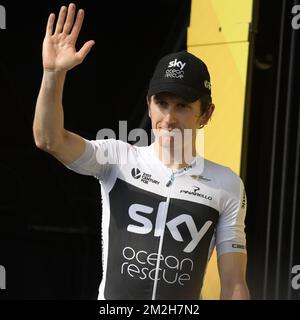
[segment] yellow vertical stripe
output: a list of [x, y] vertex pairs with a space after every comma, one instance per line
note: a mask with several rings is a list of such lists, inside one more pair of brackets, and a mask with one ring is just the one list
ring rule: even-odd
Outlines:
[[[205, 158], [229, 167], [239, 175], [240, 169], [244, 107], [249, 46], [248, 36], [252, 13], [253, 0], [192, 0], [191, 17], [187, 43], [188, 51], [199, 57], [207, 64], [211, 77], [213, 103], [216, 107], [211, 122], [205, 127], [204, 140]], [[207, 269], [202, 295], [203, 299], [219, 299], [220, 285], [217, 270], [217, 262], [215, 251]]]

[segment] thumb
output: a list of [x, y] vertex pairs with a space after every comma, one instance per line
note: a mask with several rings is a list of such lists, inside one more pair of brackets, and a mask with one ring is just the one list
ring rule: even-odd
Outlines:
[[88, 54], [92, 47], [95, 43], [94, 39], [89, 41], [88, 40], [76, 54], [80, 60], [81, 61], [83, 61], [85, 58], [87, 54]]

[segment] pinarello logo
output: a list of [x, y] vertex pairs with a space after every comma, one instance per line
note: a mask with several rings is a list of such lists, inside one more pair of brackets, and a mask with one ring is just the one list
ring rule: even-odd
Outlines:
[[200, 191], [200, 187], [196, 186], [192, 186], [193, 191], [187, 190], [180, 190], [180, 193], [182, 193], [190, 195], [199, 197], [204, 198], [208, 200], [212, 200], [212, 197], [209, 195], [208, 195], [201, 193], [197, 192]]
[[140, 170], [137, 168], [133, 168], [131, 172], [133, 178], [137, 179], [141, 178], [141, 174], [142, 175]]

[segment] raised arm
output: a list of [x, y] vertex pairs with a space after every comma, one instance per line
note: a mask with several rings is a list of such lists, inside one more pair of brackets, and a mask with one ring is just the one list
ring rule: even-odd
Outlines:
[[64, 126], [64, 118], [62, 102], [63, 90], [64, 83], [67, 71], [71, 69], [82, 62], [94, 44], [93, 40], [87, 41], [77, 53], [75, 46], [82, 24], [84, 17], [84, 12], [81, 8], [75, 17], [76, 10], [75, 5], [71, 3], [68, 7], [62, 6], [54, 29], [55, 16], [53, 13], [49, 15], [45, 37], [43, 43], [43, 76], [40, 91], [37, 100], [33, 125], [33, 132], [35, 144], [41, 149], [48, 152], [64, 163], [69, 164], [78, 158], [83, 152], [85, 147], [85, 143], [82, 137], [65, 129]]

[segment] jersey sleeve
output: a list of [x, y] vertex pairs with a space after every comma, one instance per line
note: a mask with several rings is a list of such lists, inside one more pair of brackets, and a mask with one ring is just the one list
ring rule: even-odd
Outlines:
[[84, 139], [86, 144], [85, 150], [81, 156], [73, 162], [65, 166], [66, 167], [80, 174], [93, 176], [98, 179], [102, 181], [108, 180], [111, 173], [114, 168], [126, 161], [126, 143], [118, 140], [113, 139], [101, 140], [88, 140]]
[[232, 172], [226, 179], [225, 186], [222, 192], [221, 203], [220, 201], [221, 209], [220, 215], [216, 231], [216, 248], [218, 257], [224, 253], [237, 252], [246, 253], [246, 247], [245, 222], [246, 209], [247, 205], [246, 194], [242, 180]]

